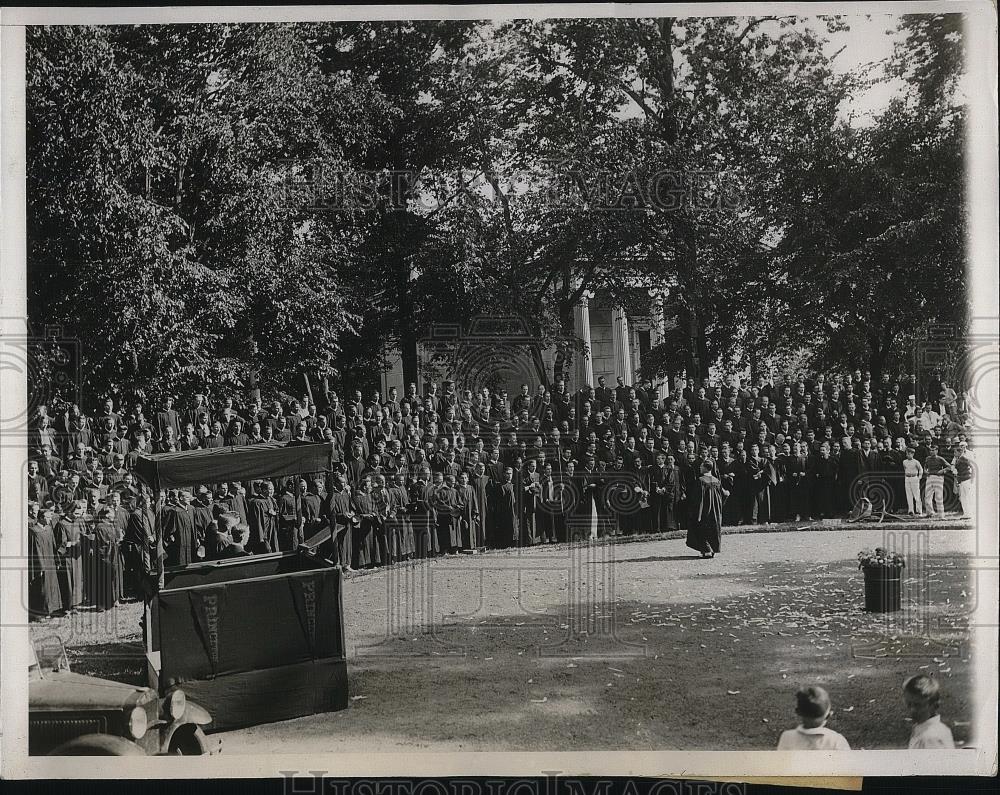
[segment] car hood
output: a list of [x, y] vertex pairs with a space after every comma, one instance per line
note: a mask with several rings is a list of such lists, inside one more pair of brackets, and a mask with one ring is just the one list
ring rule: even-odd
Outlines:
[[69, 672], [45, 672], [41, 678], [31, 680], [29, 684], [29, 707], [33, 710], [55, 710], [62, 711], [108, 709], [123, 709], [127, 706], [134, 706], [144, 694], [155, 695], [151, 689]]

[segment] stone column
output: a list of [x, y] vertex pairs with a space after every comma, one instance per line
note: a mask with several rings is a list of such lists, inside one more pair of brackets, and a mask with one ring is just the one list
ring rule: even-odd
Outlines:
[[576, 365], [574, 369], [576, 382], [573, 387], [579, 389], [586, 385], [594, 385], [591, 332], [589, 314], [589, 295], [585, 292], [574, 309], [574, 329], [575, 335], [585, 346], [584, 350], [575, 351]]
[[[663, 342], [665, 331], [664, 296], [663, 292], [654, 292], [652, 296], [651, 327], [650, 342], [652, 348]], [[657, 396], [657, 405], [662, 407], [662, 401], [669, 395], [670, 387], [667, 377], [656, 386]]]
[[621, 377], [625, 386], [631, 386], [633, 382], [633, 376], [631, 354], [631, 343], [629, 327], [626, 313], [622, 308], [616, 307], [612, 312], [613, 357], [616, 377]]

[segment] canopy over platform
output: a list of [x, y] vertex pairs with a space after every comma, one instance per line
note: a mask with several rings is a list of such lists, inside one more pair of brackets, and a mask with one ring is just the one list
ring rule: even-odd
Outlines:
[[290, 441], [244, 446], [235, 446], [138, 456], [134, 472], [145, 485], [154, 490], [176, 488], [201, 483], [215, 483], [250, 480], [325, 471], [329, 468], [332, 455], [332, 443], [310, 443]]

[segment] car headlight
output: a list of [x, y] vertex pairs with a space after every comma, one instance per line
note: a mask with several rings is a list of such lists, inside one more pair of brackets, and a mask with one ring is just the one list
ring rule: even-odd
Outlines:
[[145, 735], [148, 725], [148, 719], [144, 706], [135, 706], [129, 715], [128, 730], [131, 736], [135, 739], [140, 739]]
[[170, 716], [173, 720], [177, 720], [181, 719], [186, 709], [186, 695], [181, 689], [176, 689], [170, 695], [167, 704], [167, 710]]

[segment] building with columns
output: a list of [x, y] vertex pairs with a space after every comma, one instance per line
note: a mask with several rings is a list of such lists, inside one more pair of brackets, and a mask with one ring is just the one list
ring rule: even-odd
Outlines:
[[[528, 383], [531, 388], [541, 380], [552, 383], [562, 354], [558, 344], [543, 346], [531, 343], [525, 321], [515, 317], [506, 319], [488, 318], [473, 319], [470, 328], [461, 330], [448, 326], [441, 342], [422, 342], [419, 347], [421, 382], [450, 380], [473, 381], [470, 387], [487, 386], [491, 389], [505, 388], [510, 396], [519, 392], [521, 383]], [[587, 384], [596, 386], [598, 377], [604, 376], [609, 387], [615, 387], [619, 376], [627, 386], [635, 383], [644, 354], [659, 343], [672, 321], [663, 310], [667, 292], [650, 290], [649, 311], [642, 314], [629, 313], [604, 293], [585, 293], [575, 308], [573, 334], [577, 342], [561, 372], [569, 388], [574, 391]], [[404, 394], [402, 362], [398, 354], [391, 353], [387, 355], [387, 368], [382, 372], [380, 388], [384, 396], [393, 385]], [[514, 329], [509, 339], [496, 331], [498, 322], [502, 328]], [[665, 383], [657, 386], [661, 398], [667, 395]], [[479, 329], [488, 326], [490, 330], [479, 342]], [[519, 324], [523, 333], [517, 334]]]

